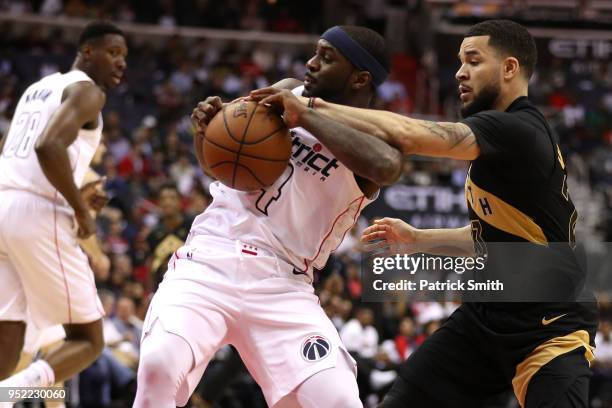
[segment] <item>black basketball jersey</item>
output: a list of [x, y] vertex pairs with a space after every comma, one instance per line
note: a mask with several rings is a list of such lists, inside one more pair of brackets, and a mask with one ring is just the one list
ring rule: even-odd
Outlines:
[[462, 121], [472, 129], [480, 149], [480, 156], [472, 162], [465, 185], [465, 189], [475, 245], [491, 242], [523, 241], [545, 245], [550, 242], [568, 242], [571, 247], [575, 246], [574, 230], [577, 218], [577, 213], [568, 192], [565, 164], [557, 141], [541, 112], [525, 97], [520, 97], [513, 102], [505, 112], [493, 111], [483, 111]]
[[[504, 111], [485, 111], [472, 115], [463, 121], [473, 132], [480, 149], [480, 155], [470, 166], [465, 186], [465, 190], [476, 253], [487, 255], [486, 268], [475, 276], [478, 280], [504, 279], [504, 293], [492, 292], [483, 297], [487, 303], [478, 307], [533, 311], [535, 316], [548, 309], [577, 311], [578, 318], [568, 326], [574, 327], [593, 322], [593, 305], [587, 306], [588, 312], [576, 302], [591, 301], [593, 296], [584, 287], [586, 269], [575, 253], [576, 241], [574, 231], [578, 215], [568, 192], [566, 167], [556, 137], [549, 127], [542, 113], [525, 97], [519, 97]], [[497, 304], [491, 302], [515, 302]]]

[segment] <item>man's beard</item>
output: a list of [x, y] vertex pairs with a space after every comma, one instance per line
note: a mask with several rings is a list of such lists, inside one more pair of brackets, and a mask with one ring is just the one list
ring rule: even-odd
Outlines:
[[491, 83], [484, 86], [478, 95], [474, 95], [473, 101], [462, 107], [460, 112], [462, 117], [465, 118], [482, 111], [493, 109], [500, 92], [500, 88], [499, 83]]

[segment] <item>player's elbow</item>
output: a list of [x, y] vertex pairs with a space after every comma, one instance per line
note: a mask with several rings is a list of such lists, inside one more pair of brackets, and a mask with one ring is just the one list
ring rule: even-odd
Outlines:
[[35, 145], [34, 149], [39, 161], [47, 159], [51, 157], [56, 147], [52, 141], [47, 140], [40, 138], [43, 140], [38, 141]]
[[390, 185], [396, 182], [401, 175], [403, 165], [401, 153], [395, 149], [390, 149], [388, 153], [382, 155], [376, 167], [376, 176], [374, 182], [381, 186]]
[[47, 163], [51, 164], [57, 156], [58, 152], [62, 149], [62, 147], [55, 138], [40, 138], [43, 139], [36, 143], [34, 150], [40, 163]]

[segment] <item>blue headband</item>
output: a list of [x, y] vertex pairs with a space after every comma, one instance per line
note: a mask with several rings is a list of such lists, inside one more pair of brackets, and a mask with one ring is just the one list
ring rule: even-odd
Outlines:
[[388, 73], [378, 61], [357, 42], [353, 39], [343, 30], [338, 26], [334, 26], [326, 31], [321, 38], [329, 42], [336, 48], [358, 69], [367, 71], [371, 74], [374, 85], [378, 86], [384, 82], [388, 75]]

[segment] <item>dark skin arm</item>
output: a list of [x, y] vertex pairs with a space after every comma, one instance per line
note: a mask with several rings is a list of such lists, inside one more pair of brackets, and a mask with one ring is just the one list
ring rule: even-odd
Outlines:
[[347, 126], [326, 117], [311, 109], [306, 108], [295, 95], [287, 91], [280, 91], [267, 88], [268, 92], [265, 94], [259, 93], [256, 99], [263, 103], [274, 105], [283, 111], [283, 118], [288, 127], [300, 126], [313, 134], [322, 143], [345, 165], [355, 174], [358, 182], [364, 193], [369, 196], [377, 190], [378, 186], [391, 184], [397, 180], [401, 174], [402, 168], [402, 156], [400, 151], [381, 140], [367, 133]]
[[99, 114], [105, 102], [105, 94], [95, 85], [88, 82], [78, 82], [67, 88], [64, 92], [62, 105], [54, 114], [36, 143], [35, 150], [43, 172], [52, 185], [60, 192], [74, 210], [79, 227], [78, 238], [86, 238], [95, 232], [95, 223], [89, 212], [88, 206], [76, 185], [73, 178], [67, 149], [75, 140], [80, 129], [84, 127], [93, 127], [97, 122]]
[[369, 197], [373, 195], [381, 185], [388, 185], [393, 183], [401, 176], [402, 166], [402, 156], [399, 151], [381, 140], [367, 134], [334, 121], [319, 114], [311, 109], [307, 109], [299, 115], [298, 125], [311, 133], [334, 154], [334, 156], [356, 175], [356, 179], [364, 194]]

